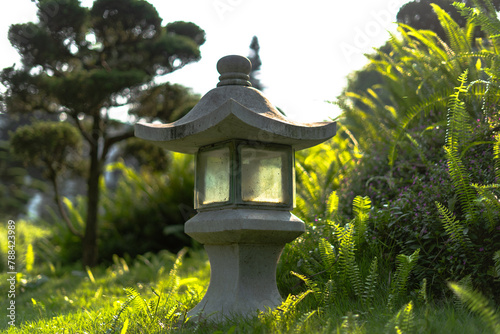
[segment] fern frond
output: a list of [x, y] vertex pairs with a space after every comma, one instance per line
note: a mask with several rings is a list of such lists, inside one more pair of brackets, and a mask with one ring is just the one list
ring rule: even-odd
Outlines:
[[328, 196], [326, 208], [327, 209], [325, 219], [332, 219], [337, 211], [338, 210], [339, 198], [337, 195], [336, 191], [334, 191]]
[[[473, 288], [472, 285], [472, 279], [470, 274], [459, 280], [458, 285], [465, 289], [470, 290]], [[466, 311], [467, 310], [467, 306], [465, 303], [458, 295], [454, 294], [453, 297], [453, 303], [455, 307], [456, 308], [460, 310]]]
[[314, 280], [309, 279], [304, 275], [291, 271], [290, 273], [294, 276], [298, 278], [305, 283], [306, 287], [308, 287], [308, 289], [315, 293], [318, 293], [319, 291], [317, 284]]
[[454, 92], [450, 97], [448, 104], [448, 126], [446, 140], [447, 146], [453, 151], [457, 151], [460, 140], [467, 140], [472, 132], [470, 125], [469, 118], [464, 106], [465, 104], [461, 99], [461, 93], [467, 93], [467, 84], [466, 86], [468, 70], [465, 70], [459, 77], [459, 86], [455, 87]]
[[338, 256], [338, 266], [337, 274], [341, 283], [351, 287], [356, 295], [360, 297], [362, 290], [362, 286], [359, 269], [355, 259], [355, 255], [356, 245], [354, 239], [354, 230], [348, 223], [344, 228], [344, 232], [340, 241]]
[[303, 333], [304, 331], [304, 327], [309, 319], [313, 316], [318, 313], [318, 310], [313, 310], [303, 314], [300, 318], [297, 319], [296, 324], [297, 324], [293, 332], [296, 333]]
[[460, 27], [451, 17], [448, 13], [435, 4], [431, 4], [432, 7], [438, 18], [438, 19], [450, 42], [450, 46], [454, 53], [467, 52], [471, 52], [471, 45], [468, 41], [466, 36]]
[[408, 25], [400, 23], [398, 25], [408, 31], [408, 35], [412, 37], [422, 43], [427, 49], [429, 54], [431, 54], [438, 59], [446, 62], [448, 59], [448, 55], [436, 42], [437, 34], [432, 31], [425, 31], [416, 29]]
[[489, 15], [480, 10], [476, 8], [472, 8], [468, 7], [463, 3], [459, 3], [455, 2], [454, 5], [462, 15], [467, 17], [470, 22], [482, 27], [480, 28], [489, 35], [496, 49], [499, 50], [498, 38], [494, 38], [500, 33], [500, 23], [498, 19], [493, 15]]
[[366, 197], [356, 196], [353, 201], [353, 212], [355, 217], [353, 221], [355, 237], [355, 239], [357, 246], [360, 246], [363, 237], [365, 233], [367, 228], [366, 223], [369, 217], [369, 212], [371, 208], [371, 200], [367, 195]]
[[438, 109], [442, 108], [446, 106], [449, 99], [450, 91], [440, 92], [433, 93], [429, 98], [418, 104], [410, 107], [403, 118], [399, 123], [394, 136], [390, 144], [389, 149], [389, 155], [388, 157], [390, 166], [393, 166], [397, 156], [397, 146], [402, 139], [408, 128], [413, 121], [419, 116], [425, 117], [433, 109]]
[[424, 163], [426, 166], [428, 163], [427, 159], [425, 156], [423, 147], [408, 133], [406, 133], [406, 136], [417, 152], [423, 164]]
[[496, 140], [496, 142], [493, 147], [494, 157], [494, 170], [495, 174], [496, 182], [500, 183], [500, 134], [496, 134], [495, 138]]
[[486, 213], [489, 223], [489, 227], [492, 231], [496, 226], [499, 220], [500, 216], [500, 200], [497, 196], [492, 190], [500, 189], [500, 184], [481, 185], [475, 184], [470, 185], [477, 191], [480, 198], [485, 204]]
[[499, 250], [495, 252], [493, 257], [494, 263], [494, 270], [496, 277], [500, 277], [500, 250]]
[[178, 253], [173, 266], [169, 273], [168, 279], [165, 285], [161, 288], [167, 292], [166, 302], [170, 301], [170, 297], [176, 293], [179, 287], [180, 279], [178, 273], [179, 269], [182, 265], [183, 259], [188, 250], [187, 248], [183, 248]]
[[425, 277], [422, 281], [422, 283], [420, 289], [419, 288], [418, 294], [421, 299], [426, 305], [428, 304], [427, 287], [427, 280]]
[[338, 283], [331, 279], [326, 282], [326, 283], [322, 292], [323, 300], [322, 299], [323, 305], [328, 305], [332, 303], [335, 299], [337, 295], [337, 291]]
[[129, 288], [125, 288], [126, 293], [128, 296], [129, 301], [130, 299], [130, 304], [133, 309], [134, 313], [141, 313], [141, 312], [145, 314], [149, 317], [153, 316], [152, 315], [151, 309], [145, 299], [141, 298], [140, 294], [132, 287], [127, 287]]
[[396, 300], [400, 298], [405, 294], [407, 286], [409, 276], [418, 261], [420, 249], [416, 249], [414, 253], [408, 256], [403, 254], [397, 255], [396, 260], [397, 265], [393, 280], [391, 282], [389, 290], [389, 295], [388, 306], [391, 310], [395, 305]]
[[359, 321], [359, 314], [354, 314], [350, 312], [345, 316], [343, 317], [343, 321], [339, 328], [337, 329], [337, 333], [341, 332], [342, 333], [365, 333], [364, 324], [360, 324]]
[[282, 317], [285, 315], [289, 314], [295, 310], [298, 303], [299, 303], [309, 294], [313, 292], [312, 290], [308, 290], [304, 292], [303, 292], [298, 295], [289, 295], [286, 299], [285, 301], [272, 312], [272, 315], [277, 319], [275, 320], [279, 321], [284, 318]]
[[334, 267], [337, 260], [334, 246], [327, 241], [326, 239], [322, 238], [321, 237], [319, 245], [319, 249], [324, 268], [330, 275], [330, 278], [333, 278], [335, 271]]
[[362, 298], [362, 302], [365, 306], [369, 306], [373, 302], [375, 287], [377, 286], [378, 276], [378, 261], [377, 257], [374, 257], [371, 263], [368, 275], [366, 278], [365, 283], [363, 289]]
[[128, 308], [133, 301], [137, 296], [138, 294], [136, 290], [132, 288], [126, 288], [124, 289], [129, 297], [127, 299], [122, 305], [118, 311], [113, 317], [113, 321], [110, 328], [105, 332], [107, 333], [114, 333], [116, 330], [117, 325], [122, 313]]
[[397, 332], [404, 333], [412, 333], [415, 331], [416, 325], [415, 321], [413, 301], [410, 302], [403, 306], [392, 320], [390, 323], [392, 323]]
[[448, 162], [447, 164], [452, 182], [454, 186], [461, 205], [467, 218], [467, 221], [472, 221], [475, 215], [473, 204], [476, 198], [472, 187], [471, 186], [470, 178], [461, 160], [458, 156], [458, 152], [451, 149], [447, 146], [444, 147]]
[[453, 241], [459, 245], [465, 250], [467, 254], [470, 254], [472, 250], [472, 244], [468, 236], [467, 237], [468, 228], [458, 220], [456, 218], [445, 206], [440, 203], [436, 201], [435, 203], [438, 209], [440, 215], [440, 219], [446, 232], [452, 241]]
[[480, 293], [463, 287], [458, 284], [454, 283], [448, 283], [450, 288], [468, 307], [472, 311], [477, 313], [490, 327], [493, 331], [493, 333], [500, 334], [500, 316], [491, 305], [487, 298]]

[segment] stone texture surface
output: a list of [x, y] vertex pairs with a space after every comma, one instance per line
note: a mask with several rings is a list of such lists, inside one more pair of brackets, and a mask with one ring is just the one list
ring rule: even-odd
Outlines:
[[202, 301], [194, 308], [188, 312], [188, 316], [198, 320], [210, 318], [211, 320], [222, 321], [233, 316], [252, 316], [257, 314], [257, 310], [264, 311], [268, 308], [274, 308], [280, 305], [282, 300], [276, 285], [276, 265], [284, 246], [272, 244], [229, 244], [225, 245], [204, 245], [209, 257], [211, 268], [210, 284]]
[[210, 284], [204, 297], [200, 303], [188, 313], [188, 316], [199, 319], [211, 319], [221, 321], [234, 315], [255, 315], [257, 310], [264, 310], [277, 307], [282, 301], [276, 285], [276, 270], [278, 261], [285, 244], [293, 240], [305, 231], [304, 223], [294, 215], [286, 211], [247, 209], [225, 209], [227, 210], [202, 211], [186, 223], [185, 232], [199, 242], [204, 244], [209, 257], [211, 268]]
[[264, 310], [278, 306], [282, 301], [276, 285], [276, 269], [280, 255], [286, 243], [293, 240], [305, 231], [304, 222], [288, 211], [247, 209], [226, 209], [224, 210], [202, 211], [188, 221], [185, 226], [185, 232], [195, 240], [205, 245], [210, 261], [210, 284], [205, 295], [200, 303], [188, 313], [188, 316], [199, 319], [211, 319], [221, 321], [234, 315], [255, 315], [257, 310]]
[[265, 243], [284, 244], [293, 240], [305, 231], [304, 223], [294, 215], [287, 211], [260, 209], [230, 209], [198, 212], [198, 214], [185, 223], [185, 233], [202, 244], [256, 243], [261, 244]]

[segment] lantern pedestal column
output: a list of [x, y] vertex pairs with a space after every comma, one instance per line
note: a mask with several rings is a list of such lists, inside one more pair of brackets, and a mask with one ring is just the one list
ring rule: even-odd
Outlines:
[[276, 285], [276, 270], [278, 261], [285, 244], [293, 240], [305, 231], [304, 223], [288, 211], [249, 209], [223, 209], [225, 210], [202, 211], [186, 223], [185, 232], [196, 240], [204, 245], [209, 257], [211, 268], [210, 284], [204, 297], [200, 303], [187, 314], [191, 317], [223, 319], [232, 315], [254, 315], [256, 311], [279, 306], [282, 300]]

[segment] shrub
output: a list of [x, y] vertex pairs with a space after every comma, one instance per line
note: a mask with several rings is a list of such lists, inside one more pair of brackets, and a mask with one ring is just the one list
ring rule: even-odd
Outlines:
[[[162, 250], [177, 252], [184, 247], [193, 245], [191, 240], [183, 231], [183, 223], [194, 214], [193, 204], [194, 172], [193, 160], [191, 156], [178, 154], [173, 154], [171, 158], [172, 162], [168, 171], [162, 172], [152, 172], [146, 169], [136, 171], [120, 162], [114, 163], [107, 166], [108, 177], [112, 173], [119, 178], [114, 187], [108, 186], [103, 181], [101, 184], [103, 195], [101, 199], [99, 212], [101, 224], [99, 238], [100, 261], [111, 262], [113, 255], [134, 257], [149, 252], [158, 252]], [[59, 247], [61, 260], [65, 263], [72, 263], [80, 259], [81, 247], [81, 240], [70, 233], [64, 223], [53, 213], [57, 229], [52, 238], [52, 242]], [[79, 196], [72, 201], [65, 199], [65, 203], [72, 221], [77, 229], [83, 229], [85, 218], [85, 197]]]

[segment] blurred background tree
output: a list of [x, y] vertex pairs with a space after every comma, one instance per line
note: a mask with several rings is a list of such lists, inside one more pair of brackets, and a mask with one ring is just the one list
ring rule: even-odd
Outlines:
[[249, 75], [250, 77], [250, 81], [253, 87], [261, 91], [265, 88], [260, 81], [258, 77], [262, 63], [259, 53], [260, 47], [257, 36], [253, 36], [251, 43], [249, 47], [250, 49], [250, 53], [248, 57], [252, 64], [252, 69]]
[[[99, 183], [104, 171], [104, 165], [117, 144], [133, 137], [133, 127], [125, 121], [126, 111], [122, 112], [118, 120], [110, 116], [119, 106], [128, 111], [128, 116], [133, 122], [142, 119], [149, 121], [158, 120], [170, 122], [186, 113], [197, 99], [186, 87], [165, 83], [160, 85], [156, 79], [200, 59], [200, 47], [205, 41], [205, 32], [196, 25], [188, 22], [173, 22], [163, 26], [157, 11], [150, 3], [140, 0], [96, 0], [90, 9], [82, 6], [78, 0], [41, 0], [36, 2], [39, 21], [12, 25], [9, 30], [9, 40], [21, 56], [22, 66], [2, 69], [0, 78], [7, 89], [2, 98], [3, 108], [8, 115], [44, 112], [58, 117], [59, 121], [46, 125], [44, 132], [36, 131], [35, 124], [14, 134], [13, 140], [21, 142], [28, 133], [35, 148], [22, 145], [13, 145], [16, 156], [25, 157], [24, 163], [34, 163], [36, 159], [28, 154], [39, 148], [36, 162], [45, 167], [45, 176], [52, 178], [55, 194], [59, 193], [57, 180], [65, 168], [79, 168], [86, 181], [86, 208], [84, 216], [85, 223], [81, 230], [74, 226], [74, 232], [81, 237], [83, 249], [82, 259], [83, 265], [94, 266], [98, 259], [98, 212], [100, 196]], [[54, 155], [42, 148], [62, 144], [46, 142], [48, 138], [58, 138], [63, 133], [78, 137], [61, 143], [73, 143], [75, 149], [82, 141], [81, 161], [75, 160], [73, 150], [57, 149], [60, 155]], [[63, 131], [61, 126], [70, 127], [75, 131]], [[64, 209], [59, 202], [60, 212], [64, 218]]]

